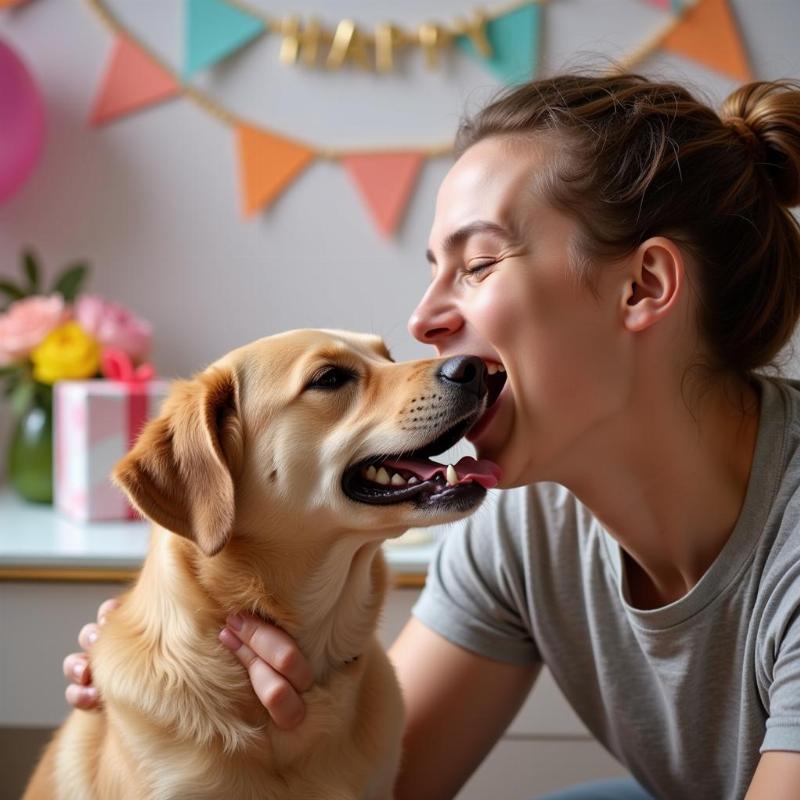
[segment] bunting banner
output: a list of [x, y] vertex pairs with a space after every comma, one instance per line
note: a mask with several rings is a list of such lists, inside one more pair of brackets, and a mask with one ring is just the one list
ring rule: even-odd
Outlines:
[[535, 74], [538, 57], [541, 5], [532, 2], [497, 18], [487, 23], [486, 33], [490, 48], [490, 54], [479, 53], [472, 38], [463, 35], [456, 38], [456, 45], [466, 53], [486, 63], [502, 81], [511, 84], [531, 79]]
[[393, 23], [380, 23], [371, 31], [361, 28], [352, 19], [344, 19], [329, 27], [312, 16], [305, 18], [295, 14], [280, 18], [269, 16], [261, 9], [250, 5], [244, 0], [185, 0], [185, 44], [183, 76], [187, 78], [233, 54], [262, 35], [274, 34], [281, 37], [280, 61], [288, 65], [300, 63], [307, 68], [321, 66], [337, 70], [349, 62], [361, 68], [387, 72], [394, 68], [397, 55], [413, 48], [420, 49], [429, 69], [438, 69], [442, 55], [454, 44], [472, 55], [476, 55], [504, 80], [514, 82], [531, 77], [536, 56], [540, 4], [547, 0], [516, 0], [490, 11], [474, 11], [466, 18], [458, 17], [448, 23], [424, 22], [412, 28], [404, 28]]
[[[281, 62], [311, 65], [324, 56], [329, 69], [348, 65], [380, 71], [393, 67], [395, 55], [413, 45], [420, 47], [430, 68], [436, 66], [440, 52], [451, 45], [466, 56], [480, 60], [503, 81], [510, 84], [536, 77], [542, 24], [542, 0], [517, 1], [444, 24], [424, 23], [412, 35], [389, 23], [377, 26], [373, 36], [361, 31], [352, 20], [341, 21], [331, 33], [311, 17], [304, 25], [295, 17], [271, 20], [238, 0], [185, 0], [186, 50], [180, 76], [144, 42], [136, 38], [106, 5], [106, 0], [86, 0], [115, 37], [106, 69], [98, 87], [89, 117], [91, 125], [100, 125], [179, 95], [197, 105], [231, 129], [236, 145], [242, 214], [248, 218], [272, 204], [316, 158], [341, 162], [381, 236], [390, 237], [398, 230], [426, 159], [452, 156], [453, 141], [416, 146], [361, 148], [333, 148], [306, 142], [239, 117], [187, 78], [230, 56], [266, 33], [282, 36]], [[707, 67], [742, 80], [753, 79], [736, 23], [726, 0], [644, 0], [669, 15], [662, 24], [631, 52], [616, 62], [613, 72], [628, 71], [660, 49], [695, 60]]]
[[669, 11], [675, 14], [679, 14], [681, 10], [681, 0], [645, 0], [648, 4], [664, 11]]
[[265, 26], [262, 20], [221, 0], [187, 0], [185, 18], [185, 52], [183, 76], [189, 78], [199, 71], [214, 64], [242, 48], [247, 44], [264, 33]]
[[93, 125], [102, 124], [150, 105], [170, 99], [180, 93], [181, 87], [170, 72], [151, 59], [133, 42], [124, 36], [118, 35], [114, 42], [105, 74], [90, 114], [90, 120]]
[[294, 141], [247, 126], [237, 126], [236, 134], [242, 192], [242, 209], [245, 216], [252, 216], [256, 211], [269, 205], [277, 196], [313, 159], [315, 155], [313, 150]]
[[661, 49], [692, 59], [711, 69], [742, 81], [751, 81], [753, 77], [748, 60], [737, 26], [730, 9], [727, 0], [700, 0], [692, 7], [688, 8], [678, 23], [664, 38], [660, 44]]
[[341, 159], [344, 167], [357, 187], [379, 231], [386, 237], [392, 237], [404, 213], [423, 162], [423, 154], [416, 152], [397, 152], [395, 153], [361, 154], [346, 155]]

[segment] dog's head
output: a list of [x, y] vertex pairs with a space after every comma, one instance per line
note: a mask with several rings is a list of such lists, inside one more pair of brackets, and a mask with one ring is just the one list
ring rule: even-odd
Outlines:
[[412, 527], [451, 521], [472, 512], [499, 478], [499, 469], [489, 462], [466, 458], [450, 467], [429, 460], [457, 442], [499, 394], [504, 376], [489, 376], [481, 359], [470, 356], [394, 363], [380, 337], [339, 331], [301, 330], [268, 337], [231, 352], [189, 381], [176, 381], [159, 417], [146, 426], [133, 449], [116, 467], [114, 477], [142, 513], [161, 526], [195, 541], [207, 556], [220, 552], [238, 524], [250, 529], [279, 526], [285, 530], [363, 531], [382, 538]]

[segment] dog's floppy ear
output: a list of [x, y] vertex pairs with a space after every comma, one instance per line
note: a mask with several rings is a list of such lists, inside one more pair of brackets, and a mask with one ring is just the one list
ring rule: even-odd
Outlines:
[[234, 489], [232, 469], [236, 469], [241, 449], [241, 426], [238, 414], [238, 396], [236, 376], [225, 367], [214, 367], [191, 380], [175, 382], [159, 417], [146, 425], [133, 448], [116, 466], [112, 478], [126, 493], [135, 507], [152, 520], [167, 529], [195, 541], [205, 554], [211, 556], [220, 551], [231, 536], [234, 519]]

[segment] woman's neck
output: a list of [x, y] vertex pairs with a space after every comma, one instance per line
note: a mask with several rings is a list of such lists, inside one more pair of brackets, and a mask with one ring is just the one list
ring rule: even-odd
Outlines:
[[632, 403], [592, 446], [581, 450], [581, 464], [563, 482], [594, 514], [625, 551], [632, 601], [651, 608], [674, 601], [689, 591], [702, 577], [726, 543], [741, 512], [748, 485], [758, 429], [760, 399], [756, 387], [739, 385], [736, 390], [710, 390], [689, 409], [679, 393], [671, 395], [652, 386], [636, 395]]

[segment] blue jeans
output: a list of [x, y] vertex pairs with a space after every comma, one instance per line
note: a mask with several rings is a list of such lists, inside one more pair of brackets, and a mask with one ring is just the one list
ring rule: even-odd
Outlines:
[[540, 796], [535, 800], [655, 800], [638, 783], [631, 779], [621, 779], [617, 780], [605, 780], [586, 783]]

